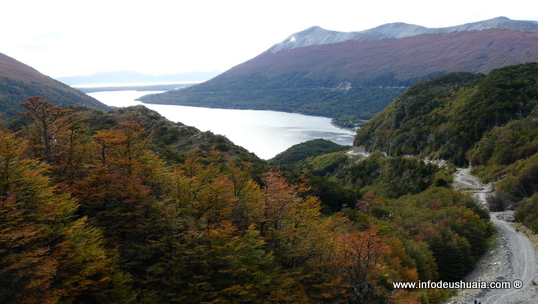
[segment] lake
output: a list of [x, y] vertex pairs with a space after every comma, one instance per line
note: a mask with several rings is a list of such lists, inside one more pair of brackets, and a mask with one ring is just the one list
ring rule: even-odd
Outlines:
[[270, 159], [293, 145], [314, 139], [326, 139], [342, 145], [352, 145], [355, 132], [338, 128], [331, 124], [330, 118], [273, 111], [217, 109], [172, 105], [145, 104], [134, 100], [141, 96], [155, 93], [159, 93], [163, 91], [105, 91], [89, 93], [87, 94], [109, 106], [122, 107], [142, 104], [148, 108], [156, 111], [169, 120], [196, 127], [202, 131], [208, 131], [225, 136], [236, 144], [241, 146], [263, 159]]

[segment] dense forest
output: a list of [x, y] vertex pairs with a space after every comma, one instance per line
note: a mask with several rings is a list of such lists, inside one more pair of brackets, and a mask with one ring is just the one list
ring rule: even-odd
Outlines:
[[[422, 81], [412, 86], [358, 132], [354, 145], [373, 150], [385, 151], [390, 155], [401, 155], [410, 154], [445, 159], [461, 166], [469, 163], [466, 153], [487, 133], [514, 120], [521, 120], [533, 113], [538, 103], [538, 63], [528, 63], [493, 70], [487, 75], [459, 72], [445, 74], [441, 76]], [[472, 160], [479, 160], [476, 155]]]
[[409, 154], [424, 157], [445, 159], [459, 166], [472, 165], [472, 172], [486, 182], [494, 182], [496, 193], [488, 199], [490, 210], [497, 211], [515, 209], [516, 218], [533, 231], [538, 233], [538, 115], [538, 63], [527, 63], [493, 70], [487, 75], [464, 73], [450, 73], [434, 78], [422, 81], [412, 86], [358, 132], [354, 143], [367, 149], [385, 151], [392, 156]]
[[[460, 280], [487, 248], [492, 231], [486, 211], [478, 207], [472, 197], [449, 188], [451, 169], [408, 158], [391, 158], [378, 153], [362, 161], [342, 158], [343, 150], [303, 158], [303, 169], [289, 165], [276, 167], [235, 146], [225, 138], [168, 122], [157, 114], [142, 107], [127, 108], [106, 112], [79, 107], [57, 107], [36, 96], [21, 105], [24, 112], [17, 119], [4, 120], [0, 138], [0, 302], [5, 303], [440, 303], [449, 295], [448, 291], [436, 289], [411, 290], [393, 289], [391, 283], [397, 281]], [[316, 166], [321, 171], [305, 170], [306, 166]], [[332, 160], [343, 166], [326, 167]]]

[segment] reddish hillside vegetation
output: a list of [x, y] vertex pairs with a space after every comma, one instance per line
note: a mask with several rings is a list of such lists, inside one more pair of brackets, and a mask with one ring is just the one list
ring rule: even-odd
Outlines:
[[[427, 34], [405, 38], [376, 41], [346, 41], [341, 43], [300, 48], [276, 53], [266, 52], [251, 60], [232, 69], [200, 87], [207, 87], [237, 77], [263, 73], [269, 78], [300, 72], [304, 73], [302, 81], [320, 85], [337, 84], [342, 81], [348, 81], [355, 85], [383, 85], [391, 83], [406, 85], [433, 74], [455, 71], [487, 73], [492, 69], [508, 65], [538, 61], [538, 32], [522, 32], [510, 30], [492, 29], [492, 30], [460, 32], [447, 34]], [[259, 82], [258, 86], [262, 87], [266, 85]]]
[[0, 53], [0, 112], [6, 112], [8, 116], [22, 111], [24, 109], [18, 105], [27, 101], [27, 97], [40, 96], [44, 99], [53, 102], [58, 105], [67, 105], [81, 103], [103, 109], [109, 108], [95, 99], [81, 92], [53, 79], [22, 63], [10, 57]]

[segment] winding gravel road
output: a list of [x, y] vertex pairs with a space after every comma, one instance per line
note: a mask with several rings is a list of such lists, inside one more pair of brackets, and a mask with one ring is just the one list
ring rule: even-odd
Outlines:
[[[518, 232], [512, 223], [514, 222], [513, 211], [506, 211], [502, 212], [490, 212], [490, 218], [498, 232], [491, 250], [485, 254], [477, 264], [476, 268], [464, 279], [468, 282], [482, 282], [504, 288], [496, 288], [492, 285], [486, 288], [470, 289], [459, 289], [456, 295], [450, 298], [445, 304], [460, 304], [465, 303], [474, 304], [475, 300], [483, 304], [527, 304], [538, 303], [537, 254], [529, 238], [525, 236], [526, 231]], [[453, 187], [464, 192], [471, 193], [478, 199], [480, 203], [486, 205], [486, 197], [494, 191], [491, 184], [483, 185], [478, 178], [470, 174], [470, 168], [459, 168], [454, 175]], [[369, 153], [358, 147], [347, 153], [351, 156], [368, 157]], [[498, 284], [508, 284], [511, 286], [498, 286]]]
[[[513, 212], [507, 211], [503, 212], [494, 212], [490, 214], [492, 222], [495, 226], [498, 233], [495, 246], [479, 261], [475, 270], [467, 277], [466, 281], [475, 281], [498, 284], [510, 283], [509, 288], [487, 288], [458, 290], [458, 294], [450, 299], [447, 303], [472, 303], [476, 300], [484, 304], [538, 303], [538, 289], [535, 282], [537, 276], [536, 253], [532, 244], [523, 232], [517, 232], [512, 223], [513, 219]], [[493, 191], [491, 185], [484, 185], [475, 177], [470, 174], [470, 169], [458, 169], [454, 176], [454, 188], [474, 194], [482, 204], [486, 204], [486, 196]]]

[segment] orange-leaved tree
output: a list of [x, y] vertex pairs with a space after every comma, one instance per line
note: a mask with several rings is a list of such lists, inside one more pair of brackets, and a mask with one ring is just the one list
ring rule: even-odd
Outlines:
[[49, 178], [44, 175], [46, 167], [37, 161], [24, 158], [25, 142], [17, 138], [9, 130], [2, 129], [0, 135], [0, 303], [46, 303], [69, 302], [82, 298], [95, 301], [111, 301], [109, 290], [114, 290], [112, 276], [114, 263], [111, 254], [104, 248], [101, 232], [87, 224], [85, 218], [77, 218], [75, 214], [78, 204], [68, 193], [62, 193], [50, 183]]
[[265, 243], [257, 230], [245, 223], [244, 209], [241, 205], [259, 196], [259, 189], [233, 161], [222, 157], [218, 151], [211, 151], [205, 155], [195, 149], [184, 163], [175, 165], [169, 175], [170, 196], [166, 206], [166, 216], [162, 219], [166, 221], [170, 228], [164, 238], [170, 248], [163, 259], [151, 268], [154, 278], [168, 278], [154, 283], [167, 291], [151, 295], [154, 301], [174, 301], [184, 303], [220, 302], [225, 303], [264, 303], [271, 299], [273, 290], [281, 290], [280, 285], [284, 280], [280, 280], [273, 255], [265, 250]]
[[69, 110], [61, 107], [55, 106], [50, 102], [42, 99], [39, 96], [28, 98], [28, 102], [19, 104], [27, 110], [24, 114], [32, 119], [34, 128], [31, 132], [34, 136], [34, 154], [39, 157], [47, 163], [51, 164], [53, 161], [53, 155], [54, 149], [58, 147], [58, 144], [61, 133], [66, 127], [72, 124], [79, 119], [79, 115], [71, 114]]
[[168, 190], [167, 172], [163, 161], [149, 149], [152, 134], [147, 132], [135, 113], [123, 117], [126, 118], [110, 128], [97, 131], [91, 138], [91, 146], [86, 174], [72, 184], [73, 193], [80, 203], [80, 214], [88, 217], [88, 221], [102, 230], [106, 241], [106, 247], [112, 250], [117, 250], [120, 260], [129, 262], [120, 263], [121, 270], [130, 274], [133, 278], [136, 288], [145, 292], [152, 289], [152, 280], [146, 271], [164, 255], [165, 243], [162, 239], [166, 229], [164, 203]]
[[382, 299], [387, 297], [379, 283], [382, 275], [385, 258], [390, 254], [390, 248], [378, 231], [375, 225], [372, 225], [365, 231], [356, 230], [342, 235], [341, 240], [344, 248], [342, 252], [341, 260], [346, 269], [348, 283], [353, 291], [353, 295], [350, 300], [351, 303], [377, 303], [383, 301]]

